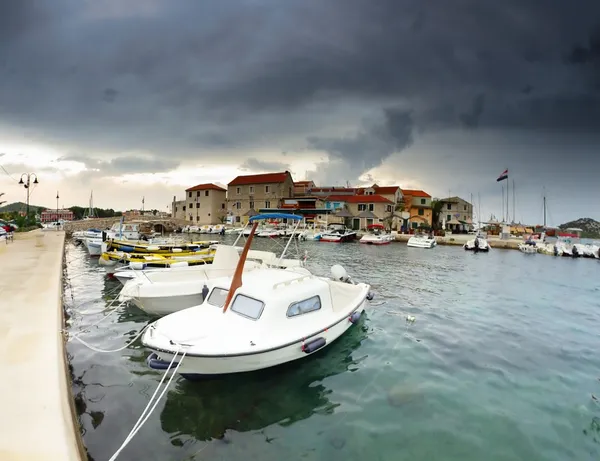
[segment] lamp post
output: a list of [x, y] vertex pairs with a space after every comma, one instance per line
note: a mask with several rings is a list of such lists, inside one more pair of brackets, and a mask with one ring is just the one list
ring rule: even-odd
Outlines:
[[[30, 192], [31, 178], [34, 177], [33, 184], [39, 184], [39, 183], [38, 179], [35, 173], [23, 173], [19, 181], [19, 184], [23, 185], [27, 192], [26, 209], [26, 216], [28, 219], [29, 215], [29, 204]], [[24, 176], [26, 179], [26, 181], [23, 180]]]
[[57, 191], [56, 199], [57, 203], [56, 204], [56, 217], [57, 225], [56, 227], [58, 231], [59, 215], [59, 192]]

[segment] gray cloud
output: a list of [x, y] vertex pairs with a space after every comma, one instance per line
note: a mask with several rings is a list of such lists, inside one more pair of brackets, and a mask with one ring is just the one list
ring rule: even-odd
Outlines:
[[259, 160], [255, 158], [248, 158], [239, 168], [242, 170], [246, 170], [256, 172], [267, 172], [286, 171], [290, 171], [290, 165], [282, 162], [266, 161]]
[[[375, 3], [362, 0], [346, 0], [342, 9], [335, 0], [197, 2], [135, 1], [106, 3], [101, 9], [92, 2], [57, 0], [53, 2], [0, 2], [0, 124], [34, 131], [40, 140], [83, 146], [86, 152], [144, 150], [161, 159], [169, 152], [167, 163], [142, 166], [139, 161], [103, 164], [103, 169], [117, 171], [166, 168], [182, 160], [239, 155], [250, 147], [292, 152], [305, 148], [326, 151], [332, 164], [325, 176], [327, 180], [354, 180], [357, 175], [410, 145], [412, 137], [442, 130], [467, 130], [465, 137], [480, 129], [529, 130], [534, 137], [543, 132], [594, 132], [600, 129], [600, 1], [584, 0], [575, 3], [558, 0], [533, 1], [445, 0], [380, 0]], [[398, 108], [397, 130], [386, 121], [388, 107]], [[375, 113], [381, 114], [379, 121], [356, 122]], [[518, 155], [507, 151], [506, 156], [518, 162]], [[258, 157], [257, 162], [275, 161]]]
[[98, 174], [105, 175], [143, 173], [157, 173], [171, 170], [179, 166], [180, 162], [176, 160], [147, 158], [139, 156], [124, 156], [115, 158], [111, 160], [97, 160], [88, 156], [82, 155], [68, 155], [57, 159], [60, 161], [71, 161], [81, 163], [89, 170], [96, 170]]

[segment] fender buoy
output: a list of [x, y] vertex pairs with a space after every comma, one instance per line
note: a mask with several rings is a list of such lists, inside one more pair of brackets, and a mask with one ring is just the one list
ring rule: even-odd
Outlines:
[[[153, 369], [158, 370], [169, 370], [170, 360], [169, 362], [159, 359], [157, 354], [153, 352], [148, 357], [146, 361], [148, 366]], [[176, 367], [178, 364], [178, 362], [174, 362], [171, 367]]]
[[303, 344], [302, 347], [302, 351], [308, 354], [313, 352], [325, 346], [326, 342], [325, 338], [321, 337], [315, 339]]
[[366, 297], [367, 300], [370, 301], [374, 299], [374, 293], [370, 291], [369, 291]]
[[362, 313], [357, 311], [354, 311], [350, 316], [348, 320], [352, 323], [355, 324], [360, 320]]

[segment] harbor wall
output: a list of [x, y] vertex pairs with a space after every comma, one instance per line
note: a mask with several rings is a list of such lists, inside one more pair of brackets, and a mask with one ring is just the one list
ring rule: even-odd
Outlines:
[[4, 397], [2, 418], [5, 423], [0, 434], [0, 460], [79, 461], [87, 459], [74, 406], [71, 378], [69, 373], [64, 338], [62, 332], [64, 326], [62, 281], [65, 235], [62, 231], [36, 231], [15, 234], [13, 243], [0, 242], [0, 263], [5, 270], [0, 280], [0, 342], [4, 355], [6, 375], [0, 382], [0, 391]]

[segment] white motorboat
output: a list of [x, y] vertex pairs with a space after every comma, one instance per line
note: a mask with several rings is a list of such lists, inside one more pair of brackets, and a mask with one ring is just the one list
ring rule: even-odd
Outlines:
[[518, 245], [519, 250], [524, 253], [529, 254], [534, 254], [538, 252], [537, 246], [534, 242], [527, 243], [529, 242], [523, 242]]
[[220, 234], [224, 232], [225, 232], [225, 226], [222, 224], [212, 225], [210, 232], [208, 233], [213, 234]]
[[321, 234], [319, 241], [324, 242], [332, 242], [337, 243], [353, 241], [357, 238], [357, 232], [347, 229], [344, 224], [339, 224], [333, 223], [329, 224], [327, 230]]
[[132, 240], [136, 240], [140, 239], [141, 235], [140, 233], [139, 224], [135, 223], [124, 223], [122, 217], [120, 222], [113, 224], [109, 230], [105, 232], [106, 236], [106, 239], [117, 239]]
[[365, 244], [380, 245], [389, 244], [394, 239], [390, 233], [385, 232], [385, 227], [381, 224], [372, 224], [367, 226], [368, 232], [360, 239], [360, 243]]
[[75, 241], [80, 242], [87, 238], [101, 238], [102, 234], [102, 231], [98, 229], [92, 228], [89, 229], [84, 231], [79, 231], [73, 232], [72, 237]]
[[268, 238], [276, 238], [285, 235], [285, 231], [282, 230], [274, 227], [268, 227], [261, 231], [256, 234], [257, 237]]
[[438, 244], [435, 238], [429, 235], [421, 233], [418, 233], [409, 238], [407, 245], [409, 247], [430, 249], [433, 248]]
[[468, 251], [479, 252], [488, 252], [491, 248], [489, 244], [485, 238], [478, 235], [473, 239], [468, 241], [463, 245], [464, 249]]
[[100, 256], [103, 251], [103, 241], [101, 237], [91, 237], [93, 238], [88, 237], [83, 240], [90, 256]]
[[[133, 266], [129, 274], [115, 272], [115, 276], [126, 281], [120, 295], [120, 301], [130, 301], [139, 308], [152, 315], [164, 315], [202, 303], [204, 283], [210, 288], [213, 279], [225, 277], [231, 277], [240, 259], [239, 253], [244, 249], [236, 246], [237, 240], [232, 246], [226, 245], [214, 245], [216, 250], [212, 264], [198, 267], [194, 270], [186, 270], [180, 267], [165, 270], [139, 271]], [[260, 267], [277, 268], [296, 268], [304, 266], [300, 259], [285, 259], [284, 256], [291, 239], [279, 258], [272, 252], [249, 249], [245, 257], [244, 271], [249, 271]]]
[[142, 344], [153, 351], [146, 361], [150, 368], [164, 370], [176, 367], [179, 374], [190, 379], [264, 369], [306, 357], [332, 343], [360, 319], [367, 300], [372, 299], [369, 284], [352, 282], [341, 266], [332, 266], [332, 278], [316, 277], [304, 268], [285, 269], [265, 268], [244, 272], [246, 258], [260, 215], [250, 218], [254, 223], [251, 234], [243, 250], [234, 274], [213, 284], [202, 304], [169, 315], [151, 324], [142, 335]]

